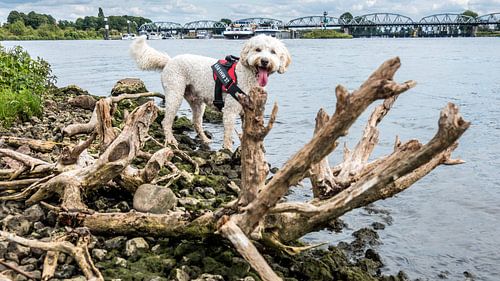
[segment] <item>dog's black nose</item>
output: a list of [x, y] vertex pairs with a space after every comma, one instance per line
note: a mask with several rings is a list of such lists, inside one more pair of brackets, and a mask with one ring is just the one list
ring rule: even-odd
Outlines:
[[264, 68], [265, 67], [268, 65], [269, 61], [268, 59], [263, 59], [265, 58], [261, 59], [261, 64]]

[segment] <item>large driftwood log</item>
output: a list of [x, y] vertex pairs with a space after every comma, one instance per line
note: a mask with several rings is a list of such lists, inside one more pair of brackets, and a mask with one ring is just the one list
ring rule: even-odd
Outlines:
[[383, 99], [400, 94], [414, 86], [415, 82], [409, 81], [402, 84], [398, 84], [392, 80], [395, 73], [400, 66], [400, 62], [399, 58], [393, 58], [383, 63], [368, 79], [359, 89], [351, 94], [342, 86], [337, 86], [336, 90], [337, 98], [336, 110], [334, 114], [323, 129], [316, 134], [314, 138], [286, 162], [282, 169], [278, 171], [271, 181], [262, 190], [254, 201], [250, 203], [242, 214], [238, 214], [237, 223], [245, 233], [249, 234], [253, 231], [260, 221], [268, 212], [286, 193], [290, 187], [296, 184], [305, 177], [312, 164], [317, 163], [332, 152], [336, 146], [336, 140], [340, 137], [346, 135], [349, 128], [367, 107], [373, 102], [378, 99]]

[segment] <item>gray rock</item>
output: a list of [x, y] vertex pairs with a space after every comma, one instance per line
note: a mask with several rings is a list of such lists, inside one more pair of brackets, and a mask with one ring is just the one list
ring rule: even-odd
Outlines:
[[179, 195], [184, 196], [182, 197], [186, 197], [190, 195], [189, 189], [188, 189], [184, 188], [186, 189], [182, 189], [179, 191]]
[[0, 241], [0, 257], [3, 257], [4, 254], [8, 252], [7, 251], [9, 243], [8, 241]]
[[24, 236], [30, 232], [31, 225], [30, 221], [23, 216], [21, 215], [8, 215], [3, 221], [2, 220], [4, 228], [8, 231], [13, 232], [18, 235], [20, 236]]
[[64, 264], [59, 267], [60, 270], [55, 272], [54, 277], [57, 278], [63, 279], [67, 279], [74, 275], [76, 269], [77, 268], [73, 265]]
[[230, 152], [229, 152], [225, 150], [220, 150], [210, 156], [210, 160], [214, 162], [217, 165], [221, 165], [230, 162], [232, 158]]
[[143, 81], [137, 78], [126, 78], [118, 81], [117, 82], [114, 86], [111, 91], [111, 95], [113, 96], [117, 96], [123, 94], [132, 94], [146, 92], [148, 91]]
[[11, 242], [8, 247], [8, 252], [16, 254], [19, 259], [22, 259], [26, 257], [30, 254], [30, 248], [21, 245], [13, 242]]
[[45, 214], [43, 210], [39, 204], [36, 204], [26, 209], [23, 213], [23, 214], [27, 220], [28, 219], [31, 222], [38, 222], [44, 219], [45, 218]]
[[105, 241], [104, 244], [106, 248], [106, 249], [110, 250], [113, 249], [117, 249], [123, 247], [127, 238], [123, 236], [119, 236], [115, 237]]
[[27, 281], [28, 279], [27, 277], [21, 274], [19, 274], [12, 280], [17, 281]]
[[159, 214], [165, 213], [169, 210], [173, 209], [177, 204], [178, 199], [175, 195], [169, 188], [148, 184], [144, 184], [139, 187], [134, 195], [133, 201], [133, 205], [134, 209], [138, 211]]
[[205, 273], [203, 274], [197, 278], [192, 280], [193, 281], [224, 281], [224, 278], [220, 275], [214, 275]]
[[33, 265], [37, 265], [38, 261], [38, 259], [31, 257], [27, 257], [22, 260], [20, 264], [23, 265], [31, 264]]
[[179, 204], [183, 206], [195, 206], [200, 203], [200, 200], [196, 199], [197, 198], [187, 197], [182, 197], [184, 198], [179, 198]]
[[205, 187], [203, 191], [205, 192], [203, 193], [209, 194], [215, 196], [216, 194], [216, 190], [215, 192], [214, 188], [210, 187]]
[[140, 251], [143, 251], [149, 249], [149, 245], [145, 240], [145, 239], [141, 237], [136, 237], [138, 238], [134, 238], [127, 241], [125, 247], [125, 254], [130, 257], [133, 256], [137, 255]]
[[93, 249], [92, 252], [92, 256], [98, 260], [100, 261], [104, 260], [105, 256], [106, 258], [107, 251], [103, 249]]
[[82, 108], [84, 109], [93, 110], [96, 104], [96, 99], [93, 97], [89, 95], [80, 95], [82, 96], [78, 96], [71, 98], [72, 99], [68, 100], [68, 103], [74, 107]]
[[127, 260], [123, 259], [125, 258], [117, 257], [115, 261], [115, 265], [126, 268], [127, 266]]
[[187, 273], [181, 269], [177, 268], [172, 271], [171, 272], [169, 279], [169, 280], [174, 281], [189, 281], [190, 279], [188, 273]]
[[17, 264], [19, 264], [19, 258], [16, 253], [10, 252], [8, 252], [4, 254], [4, 258], [7, 260], [9, 260], [15, 262]]

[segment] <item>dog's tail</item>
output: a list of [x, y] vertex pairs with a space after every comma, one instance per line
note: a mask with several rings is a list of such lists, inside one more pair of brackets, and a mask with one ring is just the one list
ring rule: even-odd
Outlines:
[[141, 36], [134, 40], [130, 47], [130, 54], [135, 61], [138, 67], [142, 70], [161, 71], [166, 65], [171, 58], [165, 53], [160, 52], [156, 50], [149, 46], [146, 42], [146, 36]]

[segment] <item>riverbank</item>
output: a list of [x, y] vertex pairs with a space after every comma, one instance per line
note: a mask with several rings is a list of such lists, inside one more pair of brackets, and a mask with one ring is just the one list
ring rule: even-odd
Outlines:
[[[89, 250], [97, 268], [101, 271], [105, 279], [138, 280], [261, 280], [245, 260], [236, 253], [230, 243], [214, 234], [204, 237], [136, 235], [126, 236], [109, 233], [93, 233], [90, 237]], [[171, 162], [184, 173], [194, 178], [190, 181], [183, 176], [176, 180], [167, 179], [165, 183], [177, 199], [173, 208], [192, 216], [198, 216], [204, 212], [217, 209], [236, 198], [240, 174], [240, 161], [238, 149], [234, 154], [226, 150], [214, 151], [204, 149], [198, 139], [192, 137], [192, 124], [185, 118], [177, 118], [174, 127], [175, 135], [180, 143], [179, 147], [188, 157], [174, 157]], [[379, 225], [354, 232], [354, 242], [340, 246], [305, 251], [295, 256], [258, 244], [259, 249], [273, 269], [287, 280], [408, 280], [402, 272], [397, 276], [381, 276], [382, 264], [380, 257], [372, 248], [380, 243], [376, 231]], [[67, 145], [85, 137], [63, 137], [61, 130], [69, 124], [89, 122], [94, 103], [99, 97], [92, 96], [77, 87], [72, 86], [58, 89], [44, 99], [44, 113], [25, 122], [13, 122], [11, 129], [1, 129], [1, 136], [36, 139], [52, 143], [52, 148], [42, 152], [33, 147], [21, 146], [4, 138], [1, 145], [5, 148], [15, 149], [31, 156], [54, 163]], [[24, 237], [45, 241], [62, 234], [76, 233], [78, 228], [59, 216], [57, 210], [38, 204], [27, 206], [24, 202], [5, 201], [0, 210], [0, 220], [5, 229]], [[87, 194], [84, 202], [93, 210], [102, 213], [122, 213], [135, 212], [134, 194], [114, 188], [110, 183]], [[24, 247], [12, 242], [0, 241], [0, 255], [11, 267], [27, 272], [28, 276], [40, 277], [43, 269], [43, 263], [46, 253], [37, 249]], [[69, 279], [82, 281], [82, 273], [71, 256], [60, 254], [54, 280]], [[119, 128], [127, 111], [131, 112], [139, 103], [125, 100], [119, 103], [112, 123]], [[0, 271], [14, 280], [27, 280], [28, 278], [17, 271], [0, 264]], [[163, 137], [160, 127], [161, 115], [152, 125], [150, 135], [161, 143]], [[156, 142], [150, 140], [143, 149], [147, 153], [152, 153], [160, 148]], [[0, 169], [6, 169], [15, 164], [2, 158]], [[332, 229], [341, 230], [342, 221], [332, 222]], [[59, 204], [58, 199], [52, 198], [45, 201], [55, 207]], [[188, 158], [199, 164], [199, 174], [194, 174], [194, 164]], [[145, 160], [138, 159], [133, 164], [139, 167], [144, 166]], [[220, 122], [220, 116], [213, 115], [207, 121]], [[91, 146], [88, 151], [92, 155], [98, 153], [97, 147]], [[172, 173], [171, 168], [163, 168], [160, 174]], [[2, 189], [3, 196], [10, 192]], [[295, 246], [300, 246], [301, 242], [295, 242]]]

